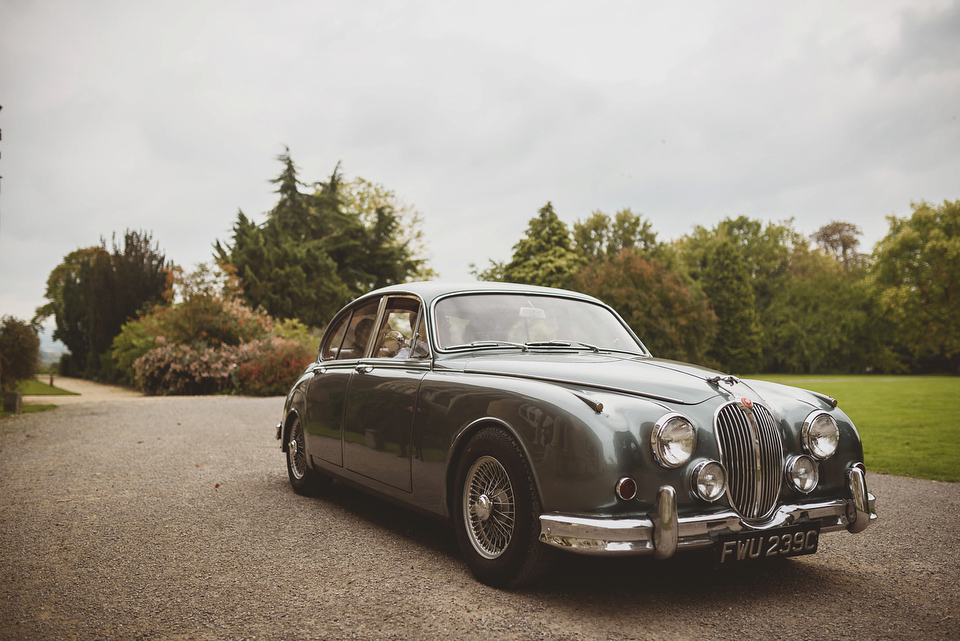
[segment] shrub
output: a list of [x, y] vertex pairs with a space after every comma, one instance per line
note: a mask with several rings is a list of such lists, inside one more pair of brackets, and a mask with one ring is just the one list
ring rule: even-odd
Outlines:
[[[162, 308], [151, 314], [125, 324], [113, 342], [112, 357], [118, 371], [124, 375], [127, 381], [136, 383], [144, 377], [143, 366], [139, 375], [134, 363], [156, 348], [165, 345], [191, 346], [194, 351], [205, 352], [212, 350], [219, 353], [221, 347], [233, 347], [263, 339], [273, 328], [273, 320], [261, 310], [252, 310], [239, 299], [227, 300], [212, 296], [197, 296], [171, 307]], [[172, 393], [196, 393], [192, 392], [167, 392]], [[163, 379], [165, 373], [157, 379]]]
[[236, 388], [237, 393], [253, 396], [268, 396], [285, 395], [292, 384], [314, 358], [312, 349], [297, 341], [280, 338], [276, 338], [259, 344], [260, 349], [249, 360], [237, 366], [235, 378], [237, 383]]
[[8, 315], [3, 317], [0, 323], [0, 381], [3, 391], [14, 391], [20, 381], [32, 378], [37, 371], [39, 358], [39, 340], [36, 329], [29, 323]]
[[173, 345], [163, 344], [150, 350], [133, 363], [134, 379], [138, 388], [150, 394], [167, 395], [211, 394], [231, 391], [232, 385], [231, 374], [243, 357], [242, 348], [227, 346], [213, 348], [205, 346]]

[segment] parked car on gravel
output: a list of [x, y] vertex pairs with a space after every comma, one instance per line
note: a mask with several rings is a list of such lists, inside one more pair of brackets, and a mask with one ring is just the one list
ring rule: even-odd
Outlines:
[[815, 554], [821, 534], [834, 531], [862, 532], [876, 517], [874, 497], [867, 492], [861, 442], [857, 430], [832, 397], [653, 357], [613, 309], [590, 296], [563, 290], [498, 283], [445, 284], [433, 282], [391, 286], [360, 297], [333, 317], [320, 343], [318, 357], [292, 385], [277, 429], [293, 490], [307, 495], [337, 480], [452, 523], [466, 563], [481, 582], [500, 587], [520, 586], [541, 576], [558, 550], [594, 555], [652, 555], [663, 560], [682, 550], [710, 548], [716, 567], [738, 566], [772, 558]]

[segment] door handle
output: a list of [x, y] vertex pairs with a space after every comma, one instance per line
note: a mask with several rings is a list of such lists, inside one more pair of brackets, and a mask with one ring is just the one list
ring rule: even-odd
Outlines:
[[358, 364], [355, 369], [358, 373], [365, 374], [370, 372], [374, 369], [372, 365], [366, 364]]

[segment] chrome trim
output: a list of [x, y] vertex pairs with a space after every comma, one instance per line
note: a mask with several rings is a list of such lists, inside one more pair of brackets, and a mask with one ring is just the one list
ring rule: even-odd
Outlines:
[[733, 401], [718, 408], [714, 415], [714, 426], [720, 458], [727, 474], [727, 496], [732, 508], [745, 519], [754, 522], [763, 522], [773, 514], [779, 496], [783, 477], [783, 448], [780, 435], [771, 411], [759, 403], [752, 403], [749, 407], [738, 401]]
[[852, 502], [855, 509], [855, 517], [846, 527], [852, 533], [859, 533], [868, 527], [871, 522], [877, 518], [875, 507], [875, 498], [867, 490], [865, 479], [865, 475], [861, 469], [854, 467], [847, 472], [848, 482], [853, 497]]
[[[727, 493], [728, 477], [727, 472], [723, 464], [718, 461], [708, 459], [702, 461], [696, 465], [690, 477], [691, 485], [691, 491], [693, 495], [709, 503], [713, 503], [720, 499]], [[698, 488], [700, 475], [705, 467], [710, 464], [714, 464], [718, 466], [723, 474], [723, 489], [715, 498], [711, 499], [706, 497], [701, 494]]]
[[[784, 467], [784, 473], [785, 477], [793, 488], [797, 491], [804, 494], [808, 494], [817, 488], [820, 482], [819, 461], [810, 454], [792, 455], [787, 461]], [[799, 486], [794, 470], [797, 462], [803, 459], [807, 459], [813, 462], [813, 469], [815, 481], [811, 487], [806, 490]]]
[[663, 559], [668, 558], [673, 555], [677, 548], [679, 539], [678, 526], [678, 517], [676, 499], [676, 492], [672, 486], [667, 485], [659, 487], [658, 496], [658, 502], [653, 525], [653, 543], [654, 549], [653, 553], [656, 558]]
[[[617, 483], [615, 487], [616, 496], [622, 500], [629, 501], [636, 497], [638, 489], [638, 484], [632, 477], [622, 477]], [[623, 485], [626, 483], [633, 483], [633, 491], [627, 496], [623, 489]]]
[[[655, 424], [650, 435], [650, 444], [653, 455], [656, 461], [665, 468], [674, 469], [687, 463], [696, 451], [698, 442], [696, 429], [691, 420], [682, 414], [677, 412], [670, 412], [660, 417]], [[669, 422], [677, 418], [683, 420], [689, 426], [693, 436], [693, 445], [689, 454], [686, 459], [674, 464], [665, 460], [661, 454], [659, 445], [662, 431]]]
[[492, 283], [485, 287], [476, 287], [476, 283], [470, 283], [473, 286], [454, 289], [435, 295], [430, 302], [428, 314], [432, 342], [438, 354], [456, 353], [456, 351], [442, 348], [436, 330], [437, 325], [436, 310], [437, 304], [447, 298], [466, 295], [524, 295], [546, 297], [564, 298], [593, 304], [610, 311], [636, 342], [641, 351], [627, 351], [623, 352], [636, 356], [651, 357], [652, 353], [647, 348], [629, 325], [611, 306], [596, 298], [585, 294], [568, 290], [505, 283], [500, 285]]
[[[587, 555], [653, 555], [659, 558], [668, 558], [677, 550], [710, 547], [718, 534], [763, 530], [804, 521], [821, 521], [821, 533], [844, 530], [860, 532], [876, 519], [875, 496], [867, 493], [860, 470], [850, 472], [850, 486], [854, 499], [836, 499], [780, 506], [762, 526], [750, 525], [732, 510], [677, 518], [675, 496], [670, 486], [660, 487], [658, 504], [645, 518], [612, 518], [590, 517], [553, 513], [540, 515], [541, 531], [539, 540], [552, 546]], [[848, 516], [849, 505], [855, 505], [854, 518]]]
[[[839, 447], [839, 426], [835, 418], [827, 412], [822, 410], [815, 410], [806, 416], [801, 427], [801, 441], [805, 451], [817, 461], [823, 461], [828, 459], [834, 455]], [[809, 431], [812, 424], [820, 415], [825, 415], [831, 420], [837, 433], [835, 446], [833, 452], [826, 456], [822, 457], [818, 456], [813, 450], [810, 443], [810, 436]]]

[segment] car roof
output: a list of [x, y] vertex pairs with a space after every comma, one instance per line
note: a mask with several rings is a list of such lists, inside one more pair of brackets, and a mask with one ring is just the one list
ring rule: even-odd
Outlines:
[[361, 298], [390, 294], [413, 294], [422, 299], [425, 305], [429, 306], [436, 299], [450, 294], [469, 293], [523, 293], [535, 295], [549, 295], [575, 298], [587, 301], [600, 303], [601, 301], [591, 296], [577, 292], [562, 289], [512, 283], [477, 281], [456, 282], [444, 281], [424, 281], [392, 285], [369, 292]]

